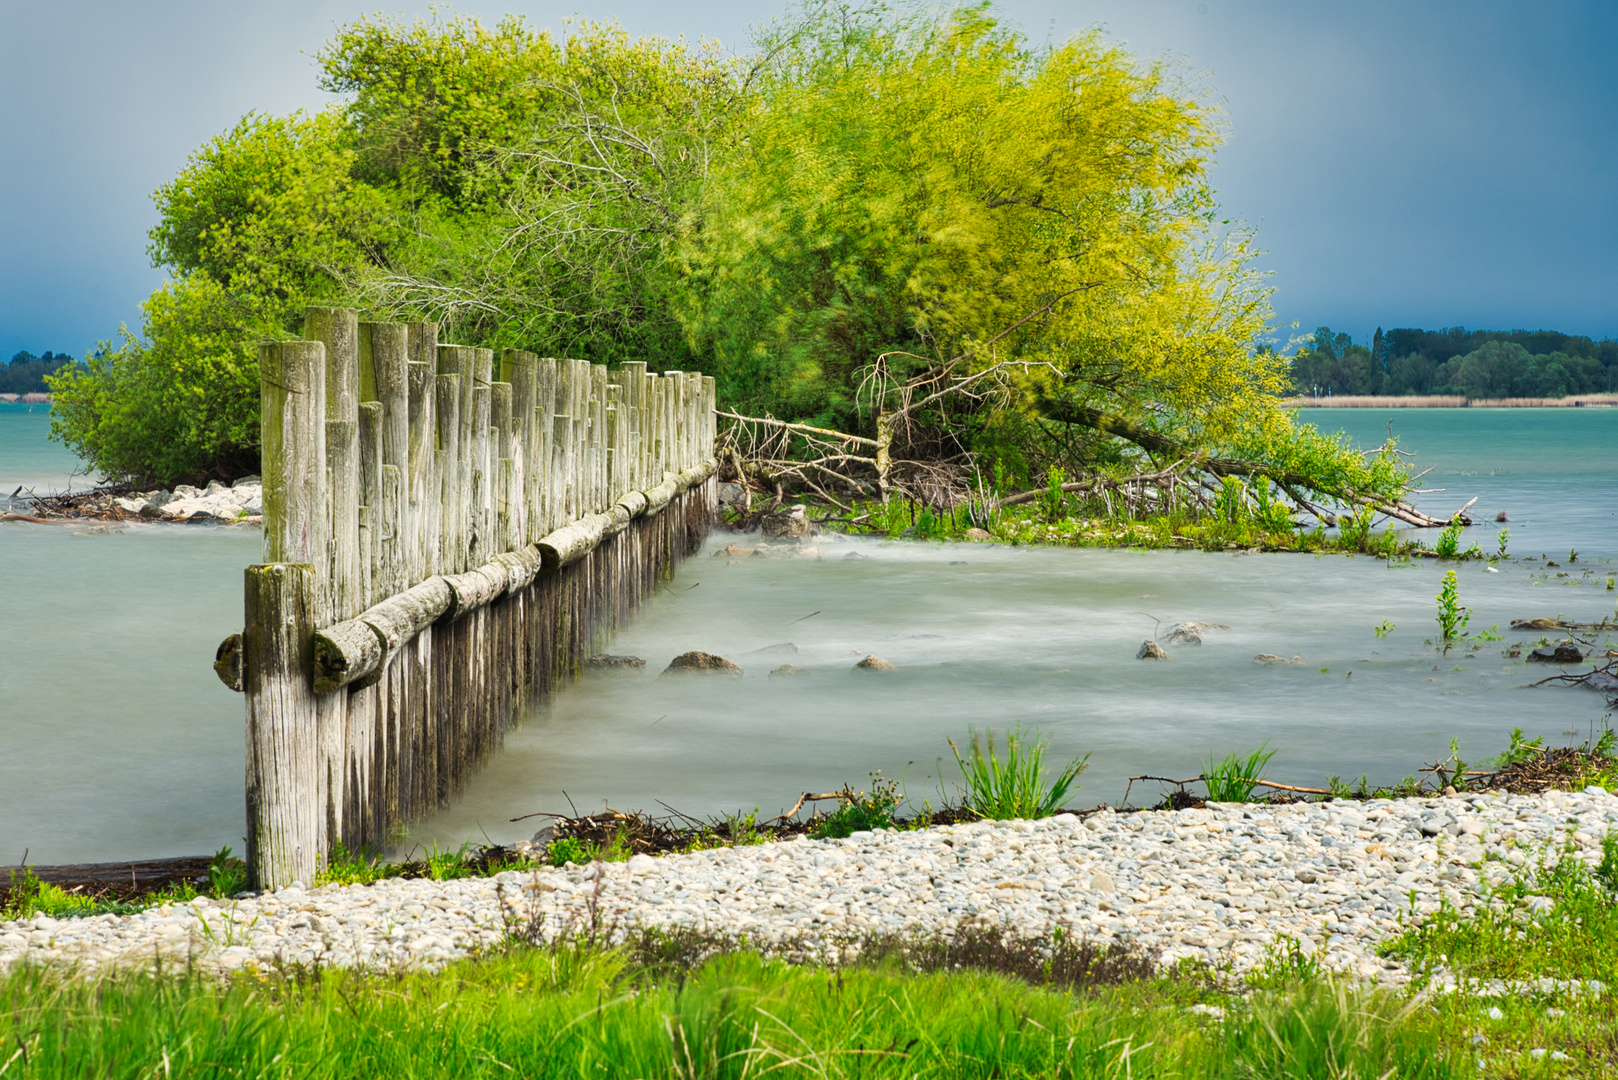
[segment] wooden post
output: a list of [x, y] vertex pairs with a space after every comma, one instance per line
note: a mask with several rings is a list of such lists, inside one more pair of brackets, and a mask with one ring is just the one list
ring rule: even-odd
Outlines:
[[283, 563], [248, 567], [245, 578], [244, 685], [247, 702], [247, 857], [251, 886], [264, 891], [300, 882], [311, 887], [322, 855], [320, 833], [322, 808], [312, 796], [320, 787], [310, 652], [316, 605], [316, 572], [312, 565]]
[[[325, 398], [325, 348], [320, 342], [278, 342], [260, 346], [260, 367], [263, 385], [261, 411], [261, 450], [264, 509], [264, 561], [321, 564], [326, 556], [329, 521], [326, 511]], [[322, 586], [317, 576], [315, 587], [318, 607]]]
[[442, 512], [439, 564], [433, 573], [460, 573], [466, 570], [466, 501], [462, 496], [461, 478], [465, 472], [461, 461], [462, 441], [460, 437], [461, 376], [457, 374], [440, 374], [437, 378], [437, 410]]
[[359, 560], [358, 516], [360, 476], [358, 433], [359, 376], [358, 367], [358, 315], [349, 309], [313, 307], [306, 309], [304, 338], [321, 342], [325, 348], [327, 464], [330, 470], [328, 512], [331, 517], [331, 573], [330, 610], [321, 614], [324, 622], [347, 620], [364, 608]]
[[512, 481], [514, 470], [512, 430], [512, 388], [509, 382], [497, 381], [490, 385], [489, 455], [492, 474], [494, 530], [486, 553], [488, 557], [513, 550], [520, 545], [514, 534], [520, 525], [519, 516], [520, 491], [514, 494]]
[[[403, 323], [359, 323], [361, 401], [375, 400], [382, 405], [380, 464], [394, 467], [401, 482], [408, 473], [409, 461], [409, 330]], [[415, 584], [408, 577], [403, 538], [411, 534], [407, 519], [409, 500], [396, 500], [385, 519], [380, 516], [380, 507], [373, 510], [373, 542], [376, 570], [380, 580], [373, 603], [393, 595]], [[392, 538], [378, 549], [376, 537]]]
[[516, 520], [516, 547], [521, 547], [540, 539], [533, 513], [538, 491], [537, 484], [538, 474], [531, 464], [537, 460], [535, 441], [535, 413], [538, 388], [538, 361], [532, 353], [510, 350], [503, 354], [502, 372], [512, 387], [510, 449], [508, 455], [513, 461], [513, 513]]
[[556, 528], [554, 483], [555, 479], [555, 458], [554, 454], [555, 432], [556, 391], [558, 378], [558, 364], [554, 358], [543, 358], [539, 361], [535, 405], [535, 442], [536, 454], [532, 466], [537, 474], [538, 520], [531, 541], [536, 541]]
[[362, 580], [361, 609], [366, 608], [393, 593], [391, 589], [384, 592], [378, 565], [380, 546], [377, 541], [381, 503], [382, 430], [385, 410], [379, 401], [363, 401], [358, 405], [360, 462], [359, 475], [359, 538], [361, 550], [360, 567]]

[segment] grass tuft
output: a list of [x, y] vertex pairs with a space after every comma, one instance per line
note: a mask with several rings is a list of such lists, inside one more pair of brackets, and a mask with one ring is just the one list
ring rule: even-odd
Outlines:
[[994, 820], [1029, 819], [1051, 816], [1061, 809], [1071, 793], [1080, 787], [1074, 782], [1087, 766], [1089, 754], [1074, 759], [1053, 779], [1046, 779], [1044, 768], [1045, 744], [1037, 733], [1025, 737], [1020, 726], [1004, 735], [1004, 759], [999, 756], [992, 731], [981, 737], [975, 730], [970, 733], [970, 756], [965, 758], [952, 738], [949, 743], [962, 773], [965, 786], [964, 799], [966, 806], [981, 817]]

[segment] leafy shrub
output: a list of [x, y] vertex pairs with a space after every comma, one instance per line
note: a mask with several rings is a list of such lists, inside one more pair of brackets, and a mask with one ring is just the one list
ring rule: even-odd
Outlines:
[[964, 758], [953, 740], [949, 741], [966, 785], [965, 799], [967, 806], [981, 817], [995, 820], [1028, 819], [1050, 816], [1061, 808], [1071, 792], [1079, 790], [1075, 780], [1087, 766], [1089, 754], [1073, 759], [1054, 779], [1046, 780], [1044, 773], [1045, 744], [1036, 731], [1032, 737], [1025, 737], [1020, 727], [1005, 735], [1005, 756], [1003, 761], [997, 753], [993, 732], [981, 737], [974, 730], [970, 736], [970, 761]]
[[258, 470], [260, 388], [256, 352], [258, 334], [246, 327], [238, 306], [219, 286], [203, 278], [188, 278], [160, 287], [143, 305], [144, 337], [138, 339], [125, 328], [118, 348], [107, 342], [81, 367], [68, 367], [47, 378], [54, 393], [52, 434], [101, 473], [115, 479], [155, 485], [216, 478], [229, 480]]

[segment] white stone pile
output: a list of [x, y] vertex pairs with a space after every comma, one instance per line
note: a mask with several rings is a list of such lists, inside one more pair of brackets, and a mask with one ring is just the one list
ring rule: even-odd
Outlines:
[[190, 485], [178, 485], [171, 491], [159, 490], [113, 499], [113, 505], [119, 510], [148, 519], [178, 522], [212, 521], [229, 522], [260, 521], [262, 516], [262, 484], [259, 477], [251, 476], [240, 479], [228, 486], [216, 480], [210, 482], [204, 490]]
[[389, 880], [370, 886], [294, 887], [222, 904], [204, 899], [133, 915], [0, 922], [0, 970], [28, 961], [98, 967], [184, 960], [219, 971], [297, 963], [365, 966], [436, 965], [498, 942], [512, 925], [534, 923], [550, 933], [586, 924], [687, 926], [738, 934], [759, 942], [826, 942], [871, 931], [947, 931], [966, 923], [1003, 924], [1020, 933], [1045, 934], [1058, 925], [1094, 939], [1156, 949], [1165, 963], [1188, 956], [1249, 971], [1287, 937], [1337, 971], [1397, 985], [1410, 974], [1375, 951], [1411, 913], [1430, 914], [1444, 901], [1464, 911], [1479, 904], [1484, 889], [1567, 843], [1592, 864], [1600, 858], [1602, 836], [1618, 821], [1618, 798], [1592, 786], [1584, 792], [1524, 796], [1488, 795], [1276, 806], [1215, 804], [1203, 810], [1065, 815], [1039, 821], [983, 822], [911, 832], [879, 831], [831, 841], [798, 840], [757, 846], [445, 882]]

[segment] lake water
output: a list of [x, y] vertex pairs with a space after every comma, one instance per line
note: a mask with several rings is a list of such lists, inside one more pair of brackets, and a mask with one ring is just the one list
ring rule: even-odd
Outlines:
[[[1389, 782], [1446, 753], [1451, 736], [1473, 757], [1497, 751], [1514, 725], [1556, 741], [1600, 723], [1604, 701], [1586, 690], [1520, 689], [1535, 673], [1501, 658], [1499, 644], [1441, 657], [1427, 645], [1441, 568], [1425, 561], [1401, 570], [1367, 558], [1036, 549], [843, 541], [823, 544], [823, 561], [692, 558], [611, 647], [647, 659], [648, 676], [587, 679], [521, 726], [456, 806], [412, 828], [408, 844], [525, 838], [544, 818], [511, 823], [520, 814], [615, 807], [657, 810], [659, 800], [692, 815], [790, 807], [798, 792], [864, 784], [877, 768], [935, 804], [956, 771], [945, 739], [1021, 723], [1045, 733], [1055, 757], [1092, 754], [1079, 802], [1119, 802], [1130, 774], [1195, 776], [1208, 752], [1246, 751], [1269, 739], [1273, 778], [1315, 787], [1330, 774]], [[220, 686], [209, 668], [215, 644], [240, 624], [241, 568], [259, 558], [257, 533], [204, 527], [127, 526], [121, 534], [6, 523], [0, 539], [0, 861], [50, 862], [151, 857], [241, 846], [243, 807], [242, 699]], [[1513, 554], [1550, 554], [1572, 577], [1523, 563], [1457, 568], [1474, 630], [1532, 615], [1610, 616], [1618, 595], [1604, 588], [1618, 546], [1618, 410], [1339, 410], [1305, 416], [1374, 446], [1388, 422], [1429, 473], [1425, 508], [1443, 514], [1479, 494], [1466, 542], [1494, 549], [1494, 512], [1507, 510]], [[75, 464], [60, 448], [39, 447], [49, 420], [0, 404], [0, 483], [68, 477]], [[1157, 625], [1186, 619], [1231, 626], [1155, 665], [1133, 659]], [[721, 653], [745, 667], [743, 679], [668, 680], [654, 674], [688, 648]], [[853, 672], [854, 660], [874, 651], [900, 667], [886, 676]], [[1251, 659], [1259, 651], [1302, 658], [1302, 664], [1262, 668]], [[806, 678], [769, 679], [766, 672], [788, 661], [811, 672]], [[1155, 801], [1157, 785], [1135, 785], [1135, 803]], [[790, 641], [796, 654], [753, 652]], [[1387, 618], [1397, 629], [1380, 639], [1372, 627]]]

